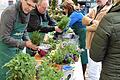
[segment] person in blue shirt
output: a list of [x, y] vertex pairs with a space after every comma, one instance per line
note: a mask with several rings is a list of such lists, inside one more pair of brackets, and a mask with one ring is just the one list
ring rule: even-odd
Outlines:
[[81, 54], [81, 59], [83, 71], [84, 78], [85, 77], [86, 65], [87, 67], [88, 60], [87, 51], [85, 47], [86, 47], [86, 41], [85, 43], [86, 37], [86, 29], [85, 25], [82, 24], [82, 20], [84, 17], [84, 16], [80, 11], [74, 10], [74, 5], [66, 1], [67, 2], [63, 2], [62, 8], [63, 6], [64, 11], [70, 19], [69, 23], [68, 24], [68, 28], [69, 26], [72, 30], [73, 28], [74, 33], [79, 36], [79, 49], [84, 49], [83, 53], [82, 51]]

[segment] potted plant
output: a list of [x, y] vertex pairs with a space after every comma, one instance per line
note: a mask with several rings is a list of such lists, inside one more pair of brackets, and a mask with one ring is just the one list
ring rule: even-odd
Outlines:
[[[41, 32], [35, 31], [31, 33], [33, 34], [30, 36], [30, 38], [32, 43], [38, 46], [39, 46], [42, 41], [43, 41], [43, 36], [39, 33]], [[29, 48], [26, 48], [26, 52], [30, 54], [32, 56], [33, 56], [38, 52]]]
[[56, 10], [55, 9], [57, 6], [56, 2], [57, 4], [57, 0], [52, 0], [52, 10]]
[[3, 67], [8, 68], [8, 72], [6, 73], [7, 75], [7, 80], [35, 80], [36, 72], [35, 65], [36, 67], [35, 59], [29, 56], [31, 55], [27, 54], [21, 52], [19, 53], [11, 60], [2, 67], [5, 68]]
[[56, 49], [51, 51], [50, 53], [51, 61], [56, 64], [60, 64], [60, 65], [73, 63], [73, 62], [77, 61], [78, 57], [79, 57], [79, 53], [77, 52], [76, 45], [70, 45], [72, 44], [63, 45], [62, 42], [59, 46], [58, 45]]
[[51, 50], [57, 49], [56, 48], [57, 41], [52, 38], [49, 38], [47, 42], [47, 44], [50, 44]]
[[41, 65], [40, 64], [38, 71], [39, 69], [38, 73], [39, 77], [39, 80], [60, 80], [63, 76], [63, 72], [59, 70], [55, 69], [57, 68], [51, 65], [50, 64], [49, 62], [45, 61], [43, 61]]
[[60, 48], [57, 49], [53, 51], [51, 51], [50, 56], [53, 63], [57, 64], [61, 64], [62, 65], [63, 64], [64, 56], [65, 56], [64, 51]]
[[57, 26], [61, 29], [63, 30], [66, 26], [67, 27], [69, 21], [69, 17], [65, 16], [63, 16], [61, 20], [61, 21], [58, 22]]
[[77, 62], [79, 57], [79, 53], [78, 53], [76, 45], [68, 44], [64, 46], [64, 50], [66, 53], [64, 61], [65, 63], [69, 64], [71, 62], [75, 62], [73, 61]]
[[30, 38], [32, 43], [38, 46], [41, 45], [39, 44], [43, 42], [43, 38], [42, 33], [41, 33], [38, 31], [34, 31], [32, 34], [31, 38]]

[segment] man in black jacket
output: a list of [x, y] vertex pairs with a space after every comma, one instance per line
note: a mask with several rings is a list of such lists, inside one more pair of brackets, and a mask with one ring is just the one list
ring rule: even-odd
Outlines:
[[[44, 40], [45, 33], [51, 32], [54, 31], [58, 32], [62, 32], [61, 29], [60, 29], [56, 26], [56, 22], [52, 19], [50, 18], [47, 11], [49, 4], [49, 0], [39, 0], [39, 1], [34, 10], [31, 11], [30, 16], [29, 23], [28, 21], [27, 31], [31, 39], [32, 33], [34, 31], [39, 31], [41, 36], [43, 37]], [[36, 55], [34, 54], [32, 49], [31, 51], [28, 47], [26, 50], [27, 54], [28, 53], [32, 56]]]
[[[40, 0], [38, 4], [35, 9], [31, 11], [30, 18], [27, 29], [28, 32], [39, 31], [43, 33], [51, 32], [52, 31], [61, 32], [61, 28], [60, 30], [56, 25], [56, 23], [53, 19], [52, 20], [48, 14], [47, 10], [49, 5], [49, 0]], [[54, 26], [56, 27], [53, 27]]]

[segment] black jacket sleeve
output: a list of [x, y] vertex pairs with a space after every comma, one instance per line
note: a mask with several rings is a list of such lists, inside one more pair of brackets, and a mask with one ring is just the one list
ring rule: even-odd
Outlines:
[[47, 33], [50, 32], [55, 31], [55, 27], [40, 27], [39, 30], [39, 32]]
[[48, 25], [51, 26], [56, 26], [57, 24], [55, 20], [51, 18], [48, 14], [48, 13], [47, 11], [46, 16], [48, 21]]
[[36, 11], [32, 11], [30, 15], [30, 18], [28, 23], [27, 30], [28, 32], [39, 31], [45, 33], [53, 31], [55, 31], [55, 27], [51, 27], [56, 25], [56, 23], [49, 17], [48, 12], [46, 16], [49, 23], [48, 24], [48, 25], [51, 24], [50, 27], [46, 26], [47, 27], [43, 27], [41, 24], [42, 20], [42, 16], [37, 12]]

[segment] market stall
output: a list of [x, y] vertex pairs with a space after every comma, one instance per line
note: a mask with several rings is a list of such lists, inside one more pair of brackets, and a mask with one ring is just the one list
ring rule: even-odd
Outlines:
[[[80, 55], [80, 51], [77, 50], [78, 46], [78, 45], [77, 41], [78, 37], [72, 33], [62, 34], [61, 36], [63, 37], [58, 37], [58, 39], [56, 40], [53, 39], [53, 33], [49, 33], [49, 40], [46, 42], [39, 42], [40, 44], [40, 49], [38, 51], [34, 51], [32, 52], [33, 54], [35, 53], [34, 57], [30, 57], [31, 54], [30, 52], [28, 56], [28, 53], [25, 54], [26, 50], [27, 49], [22, 50], [24, 51], [20, 53], [19, 52], [17, 56], [4, 66], [7, 67], [9, 69], [10, 69], [8, 73], [8, 78], [12, 79], [15, 78], [17, 79], [18, 78], [25, 80], [59, 80], [67, 80], [65, 79], [72, 80], [83, 80], [83, 73], [82, 68]], [[35, 39], [42, 39], [39, 37], [35, 37], [37, 34], [37, 32], [35, 32], [34, 36], [34, 39], [30, 39], [34, 41], [34, 43], [38, 43], [36, 42], [37, 40]], [[32, 75], [29, 74], [33, 73], [32, 74]], [[14, 72], [15, 70], [15, 74]], [[19, 66], [16, 66], [17, 65]], [[24, 68], [25, 67], [27, 68]], [[31, 79], [32, 78], [34, 79]]]

